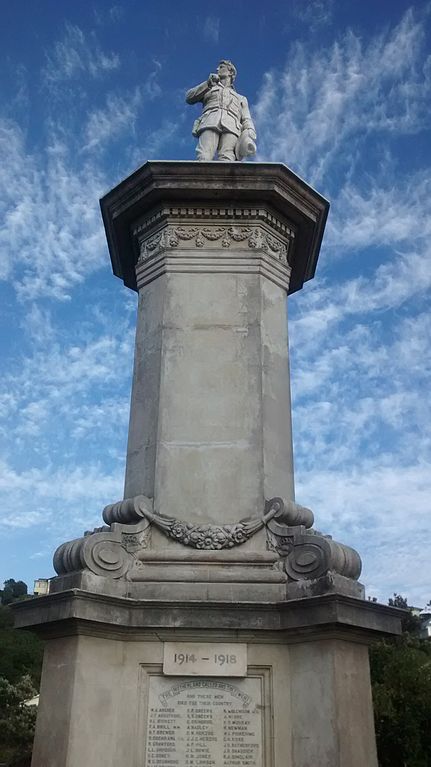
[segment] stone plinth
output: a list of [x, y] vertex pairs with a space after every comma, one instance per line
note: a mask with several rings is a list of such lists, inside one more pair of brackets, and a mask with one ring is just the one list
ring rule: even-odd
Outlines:
[[[90, 763], [94, 767], [166, 767], [187, 767], [191, 762], [185, 756], [188, 729], [196, 728], [193, 764], [199, 767], [211, 758], [213, 767], [230, 767], [235, 746], [238, 764], [254, 767], [377, 767], [369, 674], [367, 644], [376, 636], [400, 632], [400, 611], [349, 597], [330, 595], [276, 604], [174, 602], [121, 599], [76, 590], [18, 603], [15, 608], [17, 624], [37, 631], [46, 641], [39, 714], [32, 767], [81, 767]], [[247, 676], [242, 680], [232, 676], [170, 676], [163, 673], [164, 642], [175, 642], [178, 650], [207, 644], [209, 652], [237, 644], [246, 649]], [[253, 708], [236, 704], [229, 719], [233, 724], [228, 733], [219, 720], [218, 700], [227, 706], [233, 695], [223, 697], [225, 689], [252, 697]], [[184, 710], [186, 688], [191, 690], [188, 710]], [[175, 695], [181, 683], [184, 695]], [[155, 716], [159, 706], [165, 717]], [[158, 696], [168, 695], [168, 705]]]

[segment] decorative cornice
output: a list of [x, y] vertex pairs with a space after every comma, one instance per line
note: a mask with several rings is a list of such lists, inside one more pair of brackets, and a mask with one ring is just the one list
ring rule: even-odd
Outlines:
[[264, 208], [255, 206], [237, 206], [233, 207], [217, 206], [201, 206], [197, 204], [192, 206], [164, 206], [155, 210], [137, 222], [133, 229], [133, 235], [139, 237], [160, 224], [168, 221], [172, 223], [191, 222], [202, 224], [203, 219], [209, 223], [216, 221], [228, 225], [234, 223], [254, 223], [263, 222], [272, 229], [287, 238], [292, 239], [295, 235], [295, 229], [286, 222], [283, 218]]
[[[245, 209], [257, 211], [259, 217], [262, 210], [267, 211], [265, 224], [275, 231], [279, 225], [272, 218], [283, 223], [294, 232], [295, 238], [289, 259], [292, 272], [288, 287], [289, 294], [299, 290], [305, 281], [313, 277], [329, 206], [326, 200], [285, 166], [279, 164], [255, 163], [206, 163], [165, 161], [147, 163], [109, 192], [101, 201], [102, 211], [114, 273], [123, 279], [126, 285], [137, 291], [135, 266], [138, 255], [135, 230], [147, 219], [160, 216], [159, 210], [170, 208], [170, 215], [191, 217], [197, 225], [206, 217], [211, 223], [220, 219], [214, 208], [224, 211], [226, 222], [240, 223], [246, 216]], [[152, 225], [156, 226], [155, 218]]]
[[12, 606], [17, 627], [30, 628], [44, 636], [69, 636], [77, 634], [108, 636], [128, 641], [141, 641], [145, 638], [152, 640], [156, 632], [161, 641], [167, 641], [171, 638], [173, 610], [175, 615], [175, 635], [178, 640], [203, 641], [208, 638], [208, 629], [214, 629], [228, 641], [240, 637], [242, 641], [271, 643], [307, 641], [315, 641], [320, 638], [349, 639], [366, 643], [380, 634], [400, 634], [402, 613], [399, 609], [336, 593], [328, 593], [307, 598], [299, 598], [276, 602], [263, 601], [259, 603], [246, 602], [190, 600], [181, 602], [173, 599], [148, 599], [113, 596], [76, 588], [19, 601]]

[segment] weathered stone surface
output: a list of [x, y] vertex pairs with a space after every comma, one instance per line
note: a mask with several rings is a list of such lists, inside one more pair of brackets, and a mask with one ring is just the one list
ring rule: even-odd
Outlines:
[[[101, 200], [114, 271], [129, 287], [140, 290], [126, 478], [125, 500], [106, 506], [103, 516], [107, 525], [59, 547], [54, 558], [59, 577], [52, 580], [50, 595], [16, 604], [16, 626], [31, 629], [46, 639], [40, 706], [32, 767], [185, 767], [187, 743], [175, 729], [176, 711], [169, 711], [172, 730], [161, 728], [160, 702], [174, 696], [188, 710], [190, 730], [199, 730], [204, 699], [211, 703], [205, 733], [218, 747], [202, 747], [208, 767], [351, 767], [376, 767], [366, 644], [377, 636], [400, 633], [400, 611], [364, 601], [359, 578], [360, 558], [353, 550], [312, 529], [314, 513], [294, 502], [286, 314], [285, 297], [313, 276], [329, 204], [284, 166], [264, 164], [148, 163]], [[196, 698], [191, 683], [176, 688], [163, 677], [164, 642], [246, 645], [247, 675], [234, 683], [197, 676]], [[214, 716], [217, 683], [227, 711], [235, 697], [246, 706], [239, 714], [243, 762], [231, 751], [226, 715]]]
[[276, 495], [293, 499], [293, 470], [285, 291], [258, 275], [218, 274], [167, 274], [143, 288], [140, 292], [125, 485], [125, 498], [141, 494], [153, 498], [156, 512], [177, 518], [181, 509], [183, 518], [195, 523], [229, 523], [255, 515], [264, 508], [265, 500]]
[[227, 60], [220, 60], [216, 73], [211, 73], [205, 81], [187, 91], [186, 100], [189, 105], [202, 102], [203, 108], [202, 115], [194, 122], [192, 134], [198, 138], [197, 155], [198, 161], [212, 161], [217, 152], [218, 160], [226, 162], [240, 160], [247, 156], [254, 155], [256, 151], [255, 141], [256, 137], [255, 127], [251, 117], [246, 97], [239, 94], [233, 86], [237, 72], [236, 68], [232, 62]]
[[[110, 524], [60, 546], [54, 554], [54, 566], [60, 577], [51, 580], [51, 593], [73, 587], [86, 588], [101, 593], [145, 599], [160, 596], [160, 590], [167, 590], [171, 599], [193, 598], [258, 601], [263, 597], [267, 602], [334, 592], [364, 598], [364, 588], [356, 582], [360, 574], [361, 560], [354, 550], [312, 529], [314, 517], [311, 510], [280, 498], [265, 502], [264, 514], [231, 523], [194, 523], [155, 513], [152, 500], [142, 495], [107, 506], [103, 512], [103, 519]], [[259, 550], [255, 538], [266, 530], [266, 546]], [[157, 535], [156, 546], [150, 545]]]
[[[376, 762], [367, 652], [366, 644], [376, 635], [400, 632], [400, 611], [361, 600], [330, 595], [276, 604], [218, 604], [121, 599], [74, 590], [17, 603], [15, 608], [18, 625], [32, 628], [48, 639], [45, 652], [39, 712], [32, 767], [81, 767], [88, 764], [97, 767], [148, 765], [149, 710], [161, 708], [160, 695], [171, 694], [173, 677], [163, 677], [164, 642], [207, 643], [213, 652], [215, 645], [247, 645], [247, 676], [243, 683], [232, 678], [233, 686], [253, 699], [258, 695], [262, 731], [251, 726], [247, 713], [236, 717], [246, 735], [240, 740], [246, 752], [252, 742], [262, 749], [262, 762], [250, 763], [257, 767], [376, 767]], [[208, 708], [206, 729], [217, 728], [212, 736], [221, 746], [231, 741], [212, 712], [211, 701], [216, 702], [214, 688], [208, 693], [207, 677], [183, 677], [184, 682], [194, 678], [203, 697], [175, 698], [177, 704], [167, 709], [181, 717], [179, 699], [188, 709], [191, 730], [197, 727], [196, 709]], [[180, 734], [170, 727], [172, 716], [164, 730], [165, 745]], [[160, 751], [162, 741], [153, 736], [151, 743]], [[152, 717], [151, 732], [162, 732]], [[210, 677], [213, 683], [230, 681], [222, 678]], [[256, 710], [245, 705], [244, 712]]]
[[[328, 203], [282, 165], [256, 165], [250, 169], [193, 166], [192, 174], [188, 163], [148, 163], [101, 200], [114, 271], [124, 277], [129, 267], [135, 270], [139, 300], [124, 499], [106, 507], [102, 515], [108, 526], [59, 547], [53, 560], [59, 577], [52, 584], [52, 590], [93, 583], [97, 591], [146, 599], [165, 593], [180, 600], [188, 593], [196, 599], [239, 601], [275, 600], [335, 591], [333, 575], [341, 592], [363, 597], [363, 587], [354, 585], [362, 568], [357, 552], [312, 529], [313, 512], [294, 503], [294, 489], [286, 302], [292, 279], [301, 282], [312, 275], [311, 260], [317, 259]], [[307, 589], [291, 585], [307, 580]], [[105, 583], [90, 574], [106, 577]]]
[[101, 207], [114, 274], [122, 278], [128, 287], [137, 290], [135, 267], [139, 257], [139, 245], [131, 233], [142, 217], [154, 215], [154, 226], [166, 209], [183, 212], [189, 221], [191, 217], [195, 226], [198, 221], [225, 222], [238, 223], [238, 216], [249, 222], [265, 221], [268, 228], [275, 236], [286, 227], [294, 234], [294, 244], [289, 255], [289, 264], [292, 270], [289, 287], [289, 294], [301, 289], [304, 282], [314, 276], [319, 251], [329, 207], [328, 202], [284, 165], [275, 163], [207, 163], [160, 161], [145, 164], [102, 198]]
[[73, 586], [69, 590], [19, 602], [14, 605], [16, 625], [20, 628], [30, 628], [46, 636], [54, 636], [85, 631], [95, 631], [98, 625], [104, 635], [123, 635], [131, 632], [159, 631], [172, 628], [190, 630], [262, 631], [265, 635], [274, 631], [283, 633], [283, 641], [295, 641], [308, 635], [312, 629], [314, 637], [330, 634], [335, 631], [344, 636], [359, 637], [366, 641], [383, 634], [396, 634], [401, 632], [400, 624], [402, 611], [356, 598], [335, 593], [286, 601], [267, 602], [261, 597], [259, 603], [251, 601], [233, 603], [227, 600], [209, 603], [201, 599], [193, 600], [184, 595], [183, 601], [169, 600], [168, 593], [161, 593], [159, 598], [144, 599], [96, 593], [96, 587], [90, 590], [87, 582], [85, 590]]
[[255, 676], [242, 679], [214, 679], [208, 678], [173, 680], [153, 673], [149, 678], [149, 692], [146, 716], [145, 767], [179, 767], [196, 764], [200, 767], [264, 767], [264, 743], [262, 679]]
[[298, 644], [290, 647], [290, 690], [294, 704], [291, 710], [292, 744], [292, 766], [300, 767], [377, 767], [377, 757], [374, 732], [374, 724], [367, 647], [348, 641], [342, 641], [335, 639]]

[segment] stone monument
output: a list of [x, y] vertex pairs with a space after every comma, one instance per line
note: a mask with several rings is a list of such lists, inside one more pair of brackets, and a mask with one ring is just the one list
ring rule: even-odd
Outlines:
[[[53, 559], [58, 576], [50, 581], [50, 594], [15, 605], [17, 626], [31, 628], [47, 639], [32, 767], [377, 767], [367, 647], [373, 637], [400, 631], [399, 611], [366, 601], [359, 577], [361, 565], [357, 552], [315, 529], [313, 512], [294, 501], [286, 299], [314, 275], [329, 206], [326, 200], [282, 164], [229, 162], [247, 154], [256, 137], [246, 100], [232, 89], [233, 64], [222, 60], [217, 74], [187, 93], [188, 102], [203, 101], [204, 110], [195, 127], [200, 162], [148, 162], [100, 200], [114, 274], [139, 295], [124, 498], [103, 509], [103, 526], [59, 547]], [[222, 162], [211, 162], [216, 149]]]

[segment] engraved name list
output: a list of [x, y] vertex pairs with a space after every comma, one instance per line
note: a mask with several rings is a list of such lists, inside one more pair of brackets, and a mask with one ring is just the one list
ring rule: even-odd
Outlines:
[[147, 724], [145, 767], [263, 767], [262, 754], [262, 705], [261, 680], [257, 678], [247, 678], [234, 681], [210, 678], [189, 679], [177, 678], [175, 682], [160, 676], [150, 676]]

